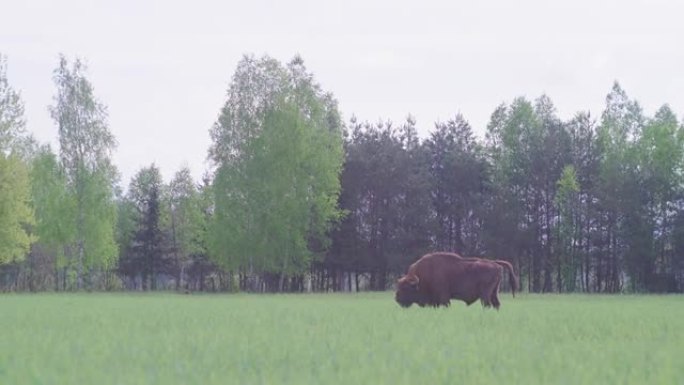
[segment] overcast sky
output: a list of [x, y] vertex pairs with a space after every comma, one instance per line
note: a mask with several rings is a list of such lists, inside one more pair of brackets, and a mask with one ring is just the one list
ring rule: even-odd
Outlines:
[[183, 1], [5, 0], [0, 8], [0, 51], [8, 57], [8, 76], [11, 86], [21, 92], [26, 107], [27, 127], [40, 141], [56, 143], [57, 128], [47, 112], [55, 90], [51, 77], [61, 51], [71, 60], [77, 55], [87, 62], [96, 97], [109, 108], [109, 125], [119, 144], [113, 158], [122, 173], [125, 186], [138, 169], [155, 161], [167, 181], [181, 166], [188, 165], [198, 179], [207, 168], [205, 158], [210, 141], [208, 132], [224, 102], [227, 86], [239, 59], [244, 53], [267, 54], [285, 62], [298, 52], [324, 89], [337, 96], [345, 121], [353, 114], [362, 120], [390, 119], [398, 123], [410, 113], [417, 118], [420, 134], [425, 137], [436, 121], [444, 121], [461, 112], [481, 136], [495, 106], [521, 95], [533, 99], [545, 92], [552, 98], [562, 119], [587, 109], [598, 117], [613, 81], [618, 80], [630, 96], [638, 100], [648, 114], [667, 102], [681, 118], [684, 108], [684, 8], [673, 1], [520, 0], [474, 1], [371, 1], [367, 0], [325, 1]]

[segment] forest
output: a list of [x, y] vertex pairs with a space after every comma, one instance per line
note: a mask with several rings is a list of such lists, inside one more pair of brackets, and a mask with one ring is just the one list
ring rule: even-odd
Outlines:
[[98, 99], [83, 62], [61, 56], [53, 73], [54, 97], [49, 109], [58, 137], [58, 149], [31, 136], [20, 91], [13, 88], [6, 76], [11, 59], [0, 55], [0, 291], [83, 291], [146, 290], [282, 292], [388, 290], [412, 262], [426, 252], [438, 250], [510, 261], [519, 273], [525, 292], [684, 292], [684, 126], [666, 103], [651, 116], [615, 81], [599, 115], [580, 110], [568, 121], [560, 118], [550, 96], [518, 97], [495, 108], [486, 127], [474, 129], [454, 105], [454, 118], [422, 128], [409, 113], [404, 122], [344, 120], [333, 93], [323, 89], [298, 55], [286, 64], [268, 56], [244, 55], [232, 75], [224, 103], [212, 127], [187, 129], [208, 129], [212, 144], [206, 153], [211, 165], [198, 181], [187, 168], [180, 168], [168, 183], [156, 164], [142, 165], [132, 180], [123, 182], [111, 157], [118, 143], [109, 126], [106, 104]]

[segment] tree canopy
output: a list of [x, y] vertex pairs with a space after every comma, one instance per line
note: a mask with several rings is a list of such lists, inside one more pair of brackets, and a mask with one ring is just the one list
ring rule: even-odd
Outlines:
[[486, 127], [474, 127], [460, 113], [429, 128], [408, 114], [405, 122], [342, 120], [335, 96], [321, 87], [298, 55], [285, 64], [269, 56], [244, 56], [236, 66], [216, 122], [210, 127], [209, 168], [199, 181], [183, 166], [166, 182], [155, 163], [144, 167], [123, 187], [111, 158], [117, 143], [109, 126], [106, 106], [97, 99], [83, 62], [61, 57], [53, 74], [56, 90], [50, 112], [58, 132], [59, 148], [55, 150], [29, 136], [21, 94], [9, 85], [6, 59], [0, 55], [0, 290], [158, 289], [284, 291], [385, 290], [424, 252], [439, 250], [510, 261], [519, 273], [525, 289], [531, 292], [684, 292], [684, 128], [674, 108], [666, 104], [650, 115], [616, 82], [609, 91], [600, 115], [582, 111], [564, 120], [549, 96], [517, 97], [495, 108]]

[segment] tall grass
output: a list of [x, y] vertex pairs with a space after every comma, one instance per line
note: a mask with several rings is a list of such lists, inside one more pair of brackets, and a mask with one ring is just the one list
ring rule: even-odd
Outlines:
[[0, 295], [0, 385], [41, 384], [615, 384], [684, 384], [684, 296], [636, 296], [524, 295], [514, 298], [502, 293], [502, 309], [498, 312], [456, 302], [448, 309], [402, 309], [394, 303], [390, 293], [352, 295], [146, 295], [142, 294]]

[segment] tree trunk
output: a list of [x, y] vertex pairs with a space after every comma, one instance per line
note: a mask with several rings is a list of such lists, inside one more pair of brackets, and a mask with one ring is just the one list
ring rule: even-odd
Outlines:
[[285, 281], [286, 277], [285, 273], [280, 273], [278, 287], [278, 292], [282, 293], [283, 292], [285, 291], [284, 288]]
[[83, 278], [84, 252], [84, 248], [83, 241], [79, 239], [78, 246], [77, 271], [77, 289], [78, 291], [82, 290], [83, 286]]
[[557, 259], [557, 289], [558, 293], [561, 293], [562, 291], [562, 271], [561, 260], [560, 255]]
[[58, 292], [59, 290], [59, 270], [55, 264], [54, 275], [55, 291]]

